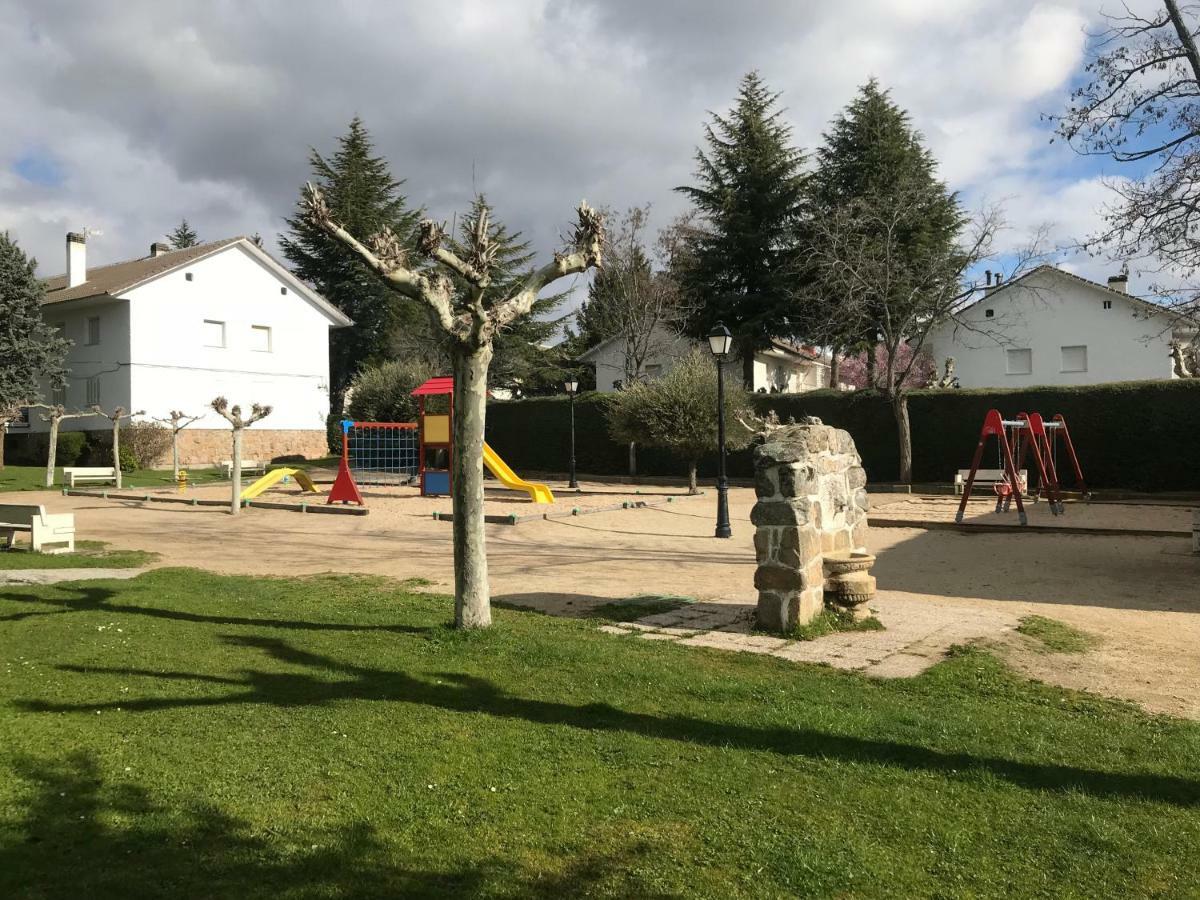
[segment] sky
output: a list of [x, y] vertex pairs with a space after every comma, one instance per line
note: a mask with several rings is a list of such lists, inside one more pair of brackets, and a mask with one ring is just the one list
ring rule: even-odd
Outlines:
[[[184, 216], [205, 240], [259, 232], [272, 253], [308, 171], [309, 148], [329, 152], [353, 115], [360, 115], [412, 201], [444, 221], [468, 206], [474, 190], [486, 192], [498, 215], [547, 255], [559, 245], [580, 199], [618, 209], [650, 203], [655, 227], [687, 208], [674, 186], [689, 183], [708, 112], [728, 110], [741, 75], [754, 68], [780, 93], [797, 145], [812, 150], [830, 120], [871, 76], [879, 79], [926, 137], [946, 180], [969, 208], [1000, 202], [1009, 225], [998, 249], [1011, 250], [1046, 223], [1054, 243], [1066, 245], [1097, 229], [1099, 208], [1110, 198], [1102, 178], [1125, 173], [1111, 164], [1081, 159], [1052, 136], [1041, 115], [1060, 111], [1086, 60], [1087, 33], [1101, 28], [1100, 0], [864, 0], [852, 3], [803, 0], [375, 0], [269, 0], [193, 3], [133, 0], [0, 0], [0, 222], [49, 275], [63, 272], [65, 232], [90, 228], [89, 265], [140, 257]], [[1119, 264], [1065, 253], [1058, 260], [1080, 274], [1104, 280]]]

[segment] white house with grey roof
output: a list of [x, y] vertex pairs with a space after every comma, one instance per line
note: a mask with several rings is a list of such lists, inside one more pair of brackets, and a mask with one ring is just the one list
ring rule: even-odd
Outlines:
[[1119, 381], [1170, 379], [1174, 376], [1171, 354], [1172, 340], [1186, 344], [1195, 339], [1195, 329], [1178, 322], [1166, 309], [1127, 293], [1127, 275], [1116, 275], [1101, 284], [1045, 264], [1012, 281], [991, 284], [952, 319], [931, 333], [927, 346], [939, 368], [947, 357], [954, 357], [956, 373], [962, 388], [1015, 388], [1039, 385], [1085, 385]]
[[[67, 234], [67, 273], [48, 279], [42, 316], [73, 343], [66, 361], [69, 373], [66, 391], [55, 392], [43, 385], [43, 398], [72, 410], [98, 405], [108, 412], [116, 407], [145, 412], [140, 418], [165, 418], [173, 408], [203, 418], [181, 434], [181, 452], [188, 465], [210, 464], [229, 455], [229, 427], [208, 405], [219, 394], [246, 408], [256, 402], [274, 407], [271, 415], [245, 433], [245, 455], [250, 458], [300, 454], [315, 457], [326, 453], [325, 422], [329, 405], [329, 331], [353, 323], [247, 237], [234, 237], [172, 252], [165, 244], [153, 244], [147, 257], [89, 268], [85, 236]], [[104, 420], [84, 418], [64, 421], [63, 428], [92, 429], [108, 426]], [[25, 427], [35, 432], [46, 428], [35, 413]]]

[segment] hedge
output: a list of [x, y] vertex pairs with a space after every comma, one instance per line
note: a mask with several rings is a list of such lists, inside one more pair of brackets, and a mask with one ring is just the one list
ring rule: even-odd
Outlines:
[[[914, 475], [915, 482], [949, 482], [957, 469], [969, 466], [986, 410], [997, 407], [1007, 419], [1022, 411], [1037, 411], [1048, 417], [1061, 412], [1068, 423], [1088, 486], [1146, 491], [1200, 491], [1200, 381], [1123, 382], [1081, 387], [1042, 387], [1014, 390], [924, 390], [911, 392], [909, 403], [913, 435]], [[878, 392], [843, 393], [825, 390], [793, 395], [753, 395], [758, 410], [774, 409], [782, 419], [812, 415], [852, 433], [871, 481], [894, 482], [898, 476], [898, 444], [890, 406]], [[564, 472], [567, 466], [569, 441], [569, 414], [567, 397], [492, 402], [488, 407], [488, 442], [518, 471]], [[609, 438], [603, 414], [604, 395], [590, 393], [576, 399], [576, 455], [578, 472], [599, 475], [627, 475], [627, 448]], [[683, 475], [683, 464], [661, 451], [638, 448], [638, 472], [643, 475]], [[750, 450], [729, 455], [730, 477], [751, 477]], [[700, 465], [703, 477], [715, 476], [715, 453]], [[994, 449], [989, 445], [985, 466], [995, 467]], [[1060, 460], [1060, 473], [1066, 486], [1071, 483]]]

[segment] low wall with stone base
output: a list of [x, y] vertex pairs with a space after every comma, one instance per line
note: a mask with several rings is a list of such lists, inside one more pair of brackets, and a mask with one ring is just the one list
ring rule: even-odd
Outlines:
[[[266, 462], [281, 456], [301, 456], [312, 459], [329, 455], [325, 430], [298, 430], [262, 429], [251, 427], [242, 432], [242, 458]], [[179, 445], [181, 465], [205, 468], [232, 457], [232, 429], [204, 429], [191, 427], [180, 432]], [[171, 453], [169, 447], [159, 464], [169, 467], [171, 463]]]
[[866, 476], [850, 433], [818, 423], [790, 425], [769, 432], [753, 452], [757, 501], [750, 518], [756, 527], [755, 542], [757, 562], [755, 585], [758, 591], [757, 627], [782, 632], [806, 623], [824, 609], [824, 583], [823, 555], [837, 551], [864, 550], [867, 536], [867, 509]]

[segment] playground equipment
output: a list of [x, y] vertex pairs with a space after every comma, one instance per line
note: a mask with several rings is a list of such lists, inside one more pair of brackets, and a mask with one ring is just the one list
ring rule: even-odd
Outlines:
[[293, 477], [303, 492], [318, 493], [318, 490], [307, 474], [301, 470], [293, 468], [277, 468], [268, 472], [243, 490], [240, 495], [240, 499], [244, 501], [256, 498], [272, 486]]
[[[1028, 491], [1026, 462], [1031, 458], [1038, 477], [1038, 489], [1032, 496], [1035, 502], [1045, 495], [1053, 515], [1061, 515], [1065, 512], [1057, 465], [1059, 436], [1063, 439], [1065, 453], [1072, 467], [1078, 488], [1085, 499], [1090, 498], [1065, 420], [1060, 413], [1048, 422], [1038, 413], [1020, 413], [1014, 420], [1004, 420], [999, 412], [993, 409], [986, 414], [972, 463], [965, 480], [955, 522], [961, 523], [975, 482], [981, 473], [991, 481], [997, 497], [995, 511], [999, 513], [1009, 510], [1012, 500], [1016, 503], [1020, 524], [1025, 525], [1028, 521], [1021, 496]], [[998, 462], [997, 470], [979, 470], [988, 437], [996, 437]]]
[[[421, 496], [445, 495], [451, 492], [451, 466], [454, 452], [451, 429], [454, 383], [452, 377], [434, 377], [415, 389], [412, 395], [418, 398], [418, 414], [420, 442], [418, 456]], [[506, 487], [527, 492], [534, 503], [547, 504], [554, 502], [554, 496], [546, 485], [522, 480], [485, 441], [483, 448], [483, 462], [494, 477]], [[444, 414], [427, 414], [425, 410], [425, 398], [431, 396], [448, 396], [448, 411]]]

